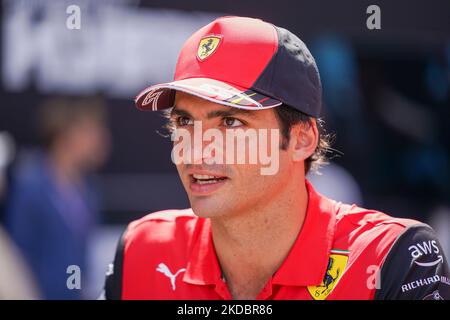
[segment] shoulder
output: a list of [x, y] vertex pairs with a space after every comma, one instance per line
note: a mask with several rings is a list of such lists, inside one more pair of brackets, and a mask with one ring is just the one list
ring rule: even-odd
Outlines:
[[374, 298], [378, 299], [450, 299], [450, 272], [444, 251], [433, 229], [429, 226], [425, 224], [411, 226], [405, 229], [400, 236], [396, 239], [384, 261], [380, 274], [381, 284], [378, 289]]
[[349, 264], [360, 273], [366, 275], [368, 268], [375, 268], [380, 269], [396, 242], [403, 237], [406, 232], [411, 233], [418, 232], [424, 228], [429, 228], [427, 225], [419, 221], [410, 219], [396, 218], [379, 211], [366, 209], [352, 205], [345, 205], [337, 203], [338, 209], [336, 216], [335, 235], [333, 247], [337, 249], [345, 250], [349, 252]]
[[336, 203], [336, 207], [338, 208], [336, 217], [338, 222], [343, 223], [352, 224], [356, 226], [359, 226], [367, 224], [374, 226], [381, 225], [389, 225], [403, 227], [408, 227], [408, 226], [420, 223], [419, 221], [411, 219], [399, 218], [394, 217], [390, 215], [380, 211], [360, 207], [354, 204], [350, 205], [348, 204], [344, 204], [340, 203]]
[[199, 218], [195, 215], [191, 209], [177, 210], [164, 210], [148, 214], [142, 218], [134, 221], [129, 224], [123, 236], [125, 245], [137, 242], [144, 244], [155, 243], [160, 244], [174, 242], [174, 241], [181, 242], [191, 235], [194, 229], [196, 223]]
[[348, 260], [345, 274], [346, 279], [352, 282], [351, 290], [345, 294], [356, 298], [385, 299], [421, 299], [435, 295], [439, 293], [440, 297], [449, 297], [449, 271], [442, 248], [432, 228], [426, 224], [416, 220], [396, 218], [382, 212], [358, 207], [354, 205], [347, 205], [334, 202], [336, 215], [335, 234], [333, 248], [347, 252]]
[[386, 246], [391, 246], [399, 236], [409, 228], [420, 226], [426, 227], [427, 225], [419, 221], [411, 219], [397, 218], [380, 211], [372, 210], [356, 206], [337, 203], [336, 228], [336, 238], [345, 240], [357, 244], [366, 245], [372, 242], [377, 242]]
[[131, 222], [121, 236], [117, 245], [114, 261], [110, 266], [105, 281], [105, 299], [122, 299], [122, 286], [125, 284], [135, 287], [139, 287], [141, 283], [146, 282], [151, 283], [151, 275], [149, 266], [156, 265], [162, 261], [170, 262], [170, 266], [176, 266], [184, 265], [190, 251], [191, 244], [195, 238], [198, 230], [204, 222], [203, 219], [196, 217], [190, 208], [183, 210], [167, 210], [151, 213], [138, 220]]
[[191, 209], [184, 209], [182, 210], [172, 209], [150, 213], [141, 218], [130, 223], [127, 230], [135, 232], [142, 229], [156, 227], [160, 224], [163, 224], [165, 227], [170, 226], [174, 227], [178, 224], [182, 224], [191, 221], [196, 220], [197, 218]]
[[28, 201], [32, 200], [41, 202], [43, 201], [47, 201], [48, 195], [53, 193], [52, 181], [49, 167], [47, 166], [43, 155], [34, 153], [22, 155], [16, 162], [11, 169], [11, 187], [10, 196], [14, 199], [20, 199], [20, 201], [24, 198]]
[[122, 237], [123, 249], [127, 256], [141, 259], [148, 256], [149, 254], [182, 258], [188, 255], [191, 247], [198, 235], [199, 231], [205, 223], [205, 219], [197, 217], [190, 208], [182, 210], [168, 210], [160, 211], [149, 214], [138, 220], [131, 222], [126, 229]]

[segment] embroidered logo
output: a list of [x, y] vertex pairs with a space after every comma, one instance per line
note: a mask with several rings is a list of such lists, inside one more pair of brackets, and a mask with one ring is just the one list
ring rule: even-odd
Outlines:
[[342, 276], [348, 261], [348, 256], [349, 252], [344, 250], [339, 250], [333, 249], [331, 252], [328, 265], [327, 270], [321, 285], [317, 286], [308, 286], [307, 288], [309, 292], [314, 300], [325, 300], [332, 291]]
[[180, 269], [174, 274], [172, 274], [172, 273], [168, 267], [163, 263], [160, 263], [156, 269], [156, 271], [157, 271], [162, 273], [170, 279], [172, 290], [176, 291], [176, 285], [175, 280], [176, 282], [176, 278], [181, 272], [185, 272], [187, 270], [184, 268]]
[[222, 39], [218, 36], [209, 36], [200, 40], [200, 41], [197, 52], [197, 56], [200, 61], [203, 61], [214, 53], [218, 47]]
[[141, 105], [144, 106], [148, 105], [148, 104], [152, 103], [152, 110], [155, 111], [157, 110], [157, 106], [158, 100], [163, 91], [157, 91], [153, 90], [149, 92], [144, 99]]

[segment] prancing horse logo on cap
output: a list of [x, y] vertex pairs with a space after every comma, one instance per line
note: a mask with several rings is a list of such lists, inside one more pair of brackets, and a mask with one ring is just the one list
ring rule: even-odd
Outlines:
[[198, 47], [197, 56], [200, 61], [203, 61], [214, 53], [218, 47], [221, 41], [221, 37], [219, 36], [208, 36], [201, 39]]

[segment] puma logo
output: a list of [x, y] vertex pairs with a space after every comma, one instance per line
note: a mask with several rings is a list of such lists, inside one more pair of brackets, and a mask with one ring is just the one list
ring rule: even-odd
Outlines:
[[176, 291], [176, 283], [175, 285], [176, 278], [181, 272], [185, 272], [187, 270], [184, 268], [180, 269], [174, 274], [172, 274], [172, 273], [168, 267], [163, 263], [160, 263], [156, 269], [156, 271], [157, 271], [162, 273], [170, 279], [172, 290]]

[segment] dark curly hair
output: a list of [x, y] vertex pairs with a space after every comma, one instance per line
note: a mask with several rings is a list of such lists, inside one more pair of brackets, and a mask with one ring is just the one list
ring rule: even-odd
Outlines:
[[[312, 122], [312, 118], [304, 113], [284, 104], [273, 109], [279, 122], [282, 136], [282, 140], [280, 148], [284, 151], [286, 149], [290, 139], [290, 132], [293, 125], [301, 123], [307, 126], [311, 126]], [[328, 163], [326, 154], [331, 151], [332, 137], [331, 135], [326, 133], [323, 120], [319, 118], [320, 119], [316, 119], [319, 136], [319, 140], [317, 145], [313, 154], [305, 160], [305, 175], [310, 171], [317, 173], [320, 168]]]

